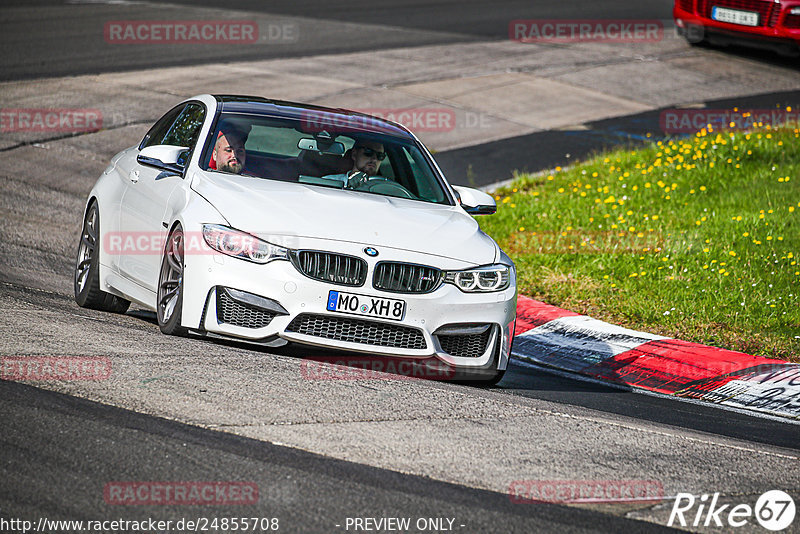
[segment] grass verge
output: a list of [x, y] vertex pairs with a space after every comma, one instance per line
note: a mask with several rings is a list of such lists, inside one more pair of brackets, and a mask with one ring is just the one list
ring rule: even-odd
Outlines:
[[565, 170], [557, 168], [550, 175], [518, 175], [511, 185], [496, 192], [498, 214], [480, 219], [482, 229], [495, 238], [517, 265], [520, 294], [631, 328], [753, 354], [800, 362], [800, 129], [765, 127], [746, 132], [702, 131], [692, 137], [659, 142], [641, 150], [610, 152]]

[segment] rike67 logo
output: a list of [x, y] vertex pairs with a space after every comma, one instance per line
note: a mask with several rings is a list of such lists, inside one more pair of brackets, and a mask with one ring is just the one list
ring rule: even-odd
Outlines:
[[778, 490], [770, 490], [761, 495], [757, 500], [754, 507], [747, 503], [734, 504], [718, 504], [720, 494], [716, 492], [712, 495], [704, 494], [697, 498], [693, 495], [688, 493], [678, 493], [675, 500], [667, 525], [672, 527], [676, 523], [682, 527], [740, 527], [749, 524], [753, 516], [762, 527], [771, 531], [780, 531], [785, 529], [793, 523], [796, 511], [795, 503], [791, 496], [785, 492]]

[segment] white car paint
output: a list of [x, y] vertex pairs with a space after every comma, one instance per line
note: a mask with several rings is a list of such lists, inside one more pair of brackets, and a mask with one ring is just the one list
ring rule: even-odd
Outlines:
[[[119, 253], [106, 246], [108, 234], [156, 236], [163, 243], [171, 229], [180, 224], [187, 235], [200, 236], [204, 224], [225, 225], [293, 250], [320, 250], [360, 257], [368, 263], [367, 283], [361, 287], [344, 287], [306, 277], [290, 261], [276, 260], [266, 264], [253, 263], [214, 251], [202, 239], [196, 240], [196, 250], [186, 254], [183, 278], [181, 325], [193, 331], [277, 344], [287, 341], [378, 354], [412, 357], [434, 357], [458, 367], [475, 368], [491, 365], [502, 371], [507, 365], [516, 314], [516, 282], [513, 264], [461, 205], [445, 205], [393, 197], [207, 171], [200, 168], [201, 147], [213, 126], [219, 103], [212, 95], [202, 95], [186, 100], [201, 103], [207, 111], [197, 144], [181, 177], [137, 162], [138, 146], [120, 152], [94, 186], [86, 203], [98, 202], [104, 244], [99, 251], [99, 273], [101, 289], [155, 311], [161, 251]], [[421, 330], [425, 340], [426, 349], [394, 348], [322, 338], [285, 330], [299, 313], [351, 318], [325, 308], [331, 289], [406, 301], [407, 312], [402, 321], [369, 319], [377, 323], [396, 324]], [[510, 267], [510, 283], [507, 289], [485, 293], [466, 293], [446, 282], [428, 294], [395, 294], [374, 289], [369, 282], [378, 261], [399, 261], [452, 271], [502, 262]], [[289, 313], [275, 318], [264, 328], [247, 328], [219, 322], [216, 315], [216, 295], [219, 287], [229, 287], [273, 300]], [[440, 326], [464, 324], [495, 324], [488, 348], [480, 357], [457, 357], [443, 351], [434, 333]], [[461, 196], [493, 203], [492, 198], [477, 191], [459, 188]], [[418, 143], [451, 196], [456, 197], [423, 144]], [[169, 156], [174, 150], [151, 147], [144, 154]], [[375, 247], [380, 254], [374, 259], [364, 254], [365, 247]], [[502, 347], [495, 360], [495, 341]]]

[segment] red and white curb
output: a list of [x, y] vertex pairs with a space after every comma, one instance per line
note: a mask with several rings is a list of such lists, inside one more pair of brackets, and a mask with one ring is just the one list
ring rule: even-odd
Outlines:
[[512, 354], [519, 359], [601, 380], [679, 397], [705, 401], [741, 409], [800, 420], [800, 365], [673, 339], [623, 328], [521, 296], [518, 300], [516, 334]]

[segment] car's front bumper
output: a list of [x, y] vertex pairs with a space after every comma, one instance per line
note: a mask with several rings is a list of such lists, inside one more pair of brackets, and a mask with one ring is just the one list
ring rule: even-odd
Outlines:
[[[452, 284], [443, 283], [433, 292], [421, 294], [398, 293], [375, 290], [370, 283], [376, 261], [370, 260], [367, 281], [362, 287], [349, 287], [315, 280], [302, 275], [290, 261], [278, 260], [265, 264], [257, 264], [211, 252], [186, 257], [184, 281], [182, 325], [193, 330], [248, 340], [269, 342], [278, 339], [309, 345], [380, 355], [422, 359], [434, 357], [457, 368], [483, 368], [494, 365], [493, 359], [497, 356], [497, 369], [505, 369], [510, 351], [516, 314], [516, 284], [513, 268], [510, 286], [502, 291], [490, 293], [464, 293]], [[402, 320], [381, 319], [326, 310], [330, 290], [405, 301], [406, 311]], [[466, 267], [461, 263], [439, 258], [440, 268], [450, 269]], [[381, 259], [400, 261], [399, 257], [389, 257], [392, 251], [386, 250]], [[414, 263], [422, 263], [420, 257], [412, 257]], [[353, 244], [353, 249], [358, 252], [362, 246]]]
[[[705, 38], [709, 38], [786, 51], [797, 50], [800, 43], [800, 14], [792, 14], [793, 9], [800, 9], [800, 2], [769, 2], [763, 0], [763, 8], [756, 0], [752, 0], [753, 5], [725, 0], [717, 2], [710, 0], [690, 0], [686, 2], [676, 2], [673, 11], [673, 16], [678, 32], [689, 39], [701, 40]], [[714, 20], [710, 15], [712, 7], [724, 7], [760, 13], [758, 26], [747, 26]]]

